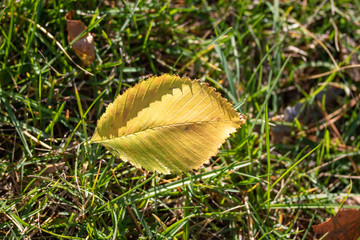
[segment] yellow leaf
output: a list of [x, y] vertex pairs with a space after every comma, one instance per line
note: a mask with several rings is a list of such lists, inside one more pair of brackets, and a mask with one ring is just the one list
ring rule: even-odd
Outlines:
[[245, 123], [246, 117], [238, 113], [232, 108], [231, 104], [212, 88], [196, 80], [192, 81], [188, 78], [165, 74], [159, 77], [153, 77], [130, 88], [109, 105], [98, 122], [95, 132], [91, 139], [91, 143], [100, 143], [106, 147], [117, 157], [129, 162], [137, 167], [142, 167], [150, 171], [156, 171], [167, 174], [171, 172], [179, 173], [198, 168], [212, 156], [217, 154], [219, 148], [228, 136]]

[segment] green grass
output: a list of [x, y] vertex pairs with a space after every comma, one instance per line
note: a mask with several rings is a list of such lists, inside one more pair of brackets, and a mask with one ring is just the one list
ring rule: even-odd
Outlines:
[[[354, 1], [309, 1], [303, 6], [297, 1], [254, 2], [250, 1], [179, 1], [174, 2], [140, 1], [10, 1], [0, 3], [0, 238], [9, 239], [57, 239], [315, 239], [312, 225], [322, 222], [336, 213], [339, 207], [359, 209], [360, 186], [359, 181], [360, 143], [359, 68], [336, 70], [346, 66], [358, 64], [359, 20], [360, 2]], [[233, 103], [234, 107], [248, 116], [247, 124], [229, 138], [216, 156], [199, 170], [179, 176], [149, 173], [116, 159], [102, 146], [88, 143], [100, 116], [117, 95], [143, 78], [169, 72], [206, 82], [214, 87]], [[95, 38], [96, 61], [90, 66], [85, 68], [92, 76], [76, 66], [66, 55], [61, 48], [80, 66], [80, 61], [67, 41], [65, 12], [76, 9], [76, 18], [84, 21]], [[291, 111], [299, 114], [290, 118], [285, 121]]]

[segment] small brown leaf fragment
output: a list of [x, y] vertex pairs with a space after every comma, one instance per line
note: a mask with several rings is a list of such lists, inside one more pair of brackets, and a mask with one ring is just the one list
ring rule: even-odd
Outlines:
[[313, 229], [318, 236], [318, 237], [322, 237], [324, 234], [329, 233], [322, 239], [325, 240], [335, 239], [338, 240], [357, 240], [360, 236], [360, 211], [352, 209], [341, 209], [335, 216], [320, 224], [313, 226]]
[[[86, 34], [72, 45], [72, 48], [82, 61], [82, 63], [86, 66], [90, 65], [95, 59], [94, 44], [93, 36], [88, 32], [87, 34]], [[66, 21], [67, 25], [68, 35], [68, 40], [69, 44], [72, 41], [85, 30], [87, 29], [87, 28], [84, 23], [80, 20], [73, 20], [74, 16], [74, 10], [70, 10], [65, 16]]]
[[58, 162], [60, 163], [50, 164], [46, 166], [46, 171], [45, 169], [44, 174], [48, 174], [52, 173], [51, 174], [56, 172], [57, 171], [61, 171], [63, 170], [65, 166], [65, 162]]

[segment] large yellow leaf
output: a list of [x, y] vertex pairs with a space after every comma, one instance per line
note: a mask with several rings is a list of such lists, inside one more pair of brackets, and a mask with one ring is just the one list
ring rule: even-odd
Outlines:
[[198, 168], [212, 156], [217, 154], [219, 148], [228, 136], [245, 123], [246, 116], [237, 113], [232, 107], [230, 103], [212, 88], [196, 80], [192, 81], [185, 77], [172, 76], [167, 74], [159, 77], [153, 77], [130, 88], [107, 107], [106, 111], [99, 120], [94, 134], [91, 139], [91, 143], [100, 143], [106, 147], [116, 156], [138, 167], [142, 167], [148, 170], [167, 174], [171, 172], [179, 173]]

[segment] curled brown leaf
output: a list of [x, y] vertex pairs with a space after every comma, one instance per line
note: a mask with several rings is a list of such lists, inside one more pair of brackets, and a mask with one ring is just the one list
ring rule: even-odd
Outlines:
[[[95, 59], [94, 44], [94, 40], [92, 35], [88, 32], [82, 37], [73, 44], [72, 47], [75, 52], [79, 57], [84, 65], [87, 66], [91, 64]], [[74, 10], [70, 10], [65, 16], [66, 21], [67, 25], [68, 35], [68, 39], [69, 43], [73, 41], [80, 34], [87, 29], [87, 28], [84, 23], [80, 20], [73, 20], [74, 16]]]

